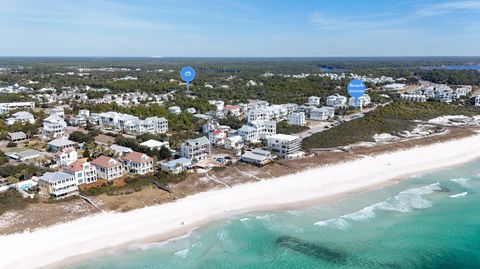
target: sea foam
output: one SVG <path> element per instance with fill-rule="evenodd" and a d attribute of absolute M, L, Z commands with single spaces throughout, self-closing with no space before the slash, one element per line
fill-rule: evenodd
<path fill-rule="evenodd" d="M 383 201 L 366 207 L 358 211 L 341 216 L 341 217 L 315 223 L 318 226 L 329 226 L 344 230 L 349 227 L 347 220 L 358 221 L 362 221 L 376 217 L 376 211 L 380 210 L 387 211 L 391 211 L 405 213 L 409 212 L 415 209 L 424 209 L 432 206 L 431 202 L 423 197 L 423 195 L 433 194 L 436 191 L 441 191 L 442 189 L 439 182 L 425 186 L 406 190 L 394 196 L 390 197 Z"/>
<path fill-rule="evenodd" d="M 452 178 L 454 179 L 449 179 L 449 181 L 453 182 L 461 186 L 462 187 L 467 188 L 469 187 L 468 182 L 471 180 L 468 178 Z"/>

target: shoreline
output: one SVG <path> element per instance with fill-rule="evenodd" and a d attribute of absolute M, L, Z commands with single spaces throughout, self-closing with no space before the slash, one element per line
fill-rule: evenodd
<path fill-rule="evenodd" d="M 314 168 L 275 179 L 237 185 L 230 188 L 210 191 L 194 194 L 170 203 L 138 209 L 124 213 L 106 213 L 83 218 L 74 221 L 29 232 L 0 236 L 0 247 L 3 257 L 0 261 L 0 268 L 33 268 L 27 261 L 36 261 L 36 268 L 45 267 L 51 268 L 73 263 L 99 255 L 106 253 L 113 249 L 120 249 L 140 243 L 156 242 L 178 237 L 200 226 L 239 214 L 256 211 L 274 211 L 289 208 L 297 208 L 339 200 L 352 194 L 380 188 L 412 175 L 463 164 L 474 160 L 480 157 L 480 134 L 469 137 L 372 156 L 326 166 Z"/>

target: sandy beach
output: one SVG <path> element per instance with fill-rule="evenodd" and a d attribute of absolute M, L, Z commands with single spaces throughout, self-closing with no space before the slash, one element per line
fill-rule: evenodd
<path fill-rule="evenodd" d="M 158 239 L 167 239 L 185 234 L 191 229 L 222 218 L 249 211 L 279 209 L 293 206 L 312 204 L 337 198 L 352 193 L 379 187 L 408 176 L 468 162 L 480 157 L 480 134 L 471 137 L 374 156 L 366 156 L 361 159 L 324 167 L 314 168 L 303 172 L 274 179 L 234 186 L 230 188 L 199 193 L 167 204 L 148 207 L 124 213 L 105 213 L 34 231 L 0 237 L 0 268 L 36 268 L 69 262 L 71 258 L 87 257 L 88 254 L 127 245 L 134 242 L 150 241 Z"/>

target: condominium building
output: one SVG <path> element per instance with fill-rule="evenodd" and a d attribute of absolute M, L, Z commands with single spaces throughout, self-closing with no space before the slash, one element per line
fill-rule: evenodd
<path fill-rule="evenodd" d="M 125 171 L 124 167 L 122 163 L 110 157 L 105 156 L 101 156 L 91 161 L 91 165 L 95 168 L 98 179 L 99 178 L 109 181 L 122 177 L 125 173 Z"/>
<path fill-rule="evenodd" d="M 122 131 L 129 133 L 135 133 L 139 134 L 146 133 L 150 133 L 155 134 L 164 133 L 168 131 L 168 122 L 165 118 L 153 117 L 146 118 L 144 121 L 135 116 L 116 112 L 105 112 L 98 114 L 98 124 L 102 126 Z"/>
<path fill-rule="evenodd" d="M 184 157 L 192 159 L 201 160 L 206 159 L 207 157 L 211 152 L 211 144 L 209 140 L 205 137 L 199 137 L 201 138 L 193 139 L 189 139 L 184 142 L 181 146 L 181 156 Z"/>
<path fill-rule="evenodd" d="M 274 153 L 282 157 L 290 159 L 295 158 L 299 158 L 305 154 L 301 151 L 300 152 L 301 146 L 301 138 L 296 136 L 283 134 L 277 134 L 269 137 L 268 140 L 268 148 Z"/>
<path fill-rule="evenodd" d="M 418 102 L 425 102 L 427 101 L 427 97 L 425 95 L 411 94 L 400 94 L 400 98 L 403 100 Z"/>

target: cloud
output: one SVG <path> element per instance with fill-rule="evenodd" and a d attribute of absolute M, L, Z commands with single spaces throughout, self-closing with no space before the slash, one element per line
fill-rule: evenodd
<path fill-rule="evenodd" d="M 480 1 L 450 1 L 448 2 L 439 3 L 421 7 L 414 14 L 420 17 L 426 17 L 442 15 L 456 11 L 462 11 L 460 10 L 471 11 L 480 11 Z"/>

